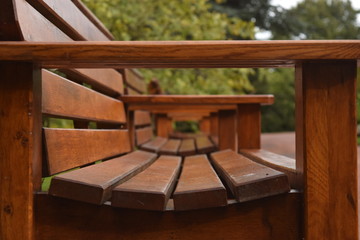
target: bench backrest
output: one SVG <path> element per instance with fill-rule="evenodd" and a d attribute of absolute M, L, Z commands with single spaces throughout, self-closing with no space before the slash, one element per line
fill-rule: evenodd
<path fill-rule="evenodd" d="M 42 116 L 74 120 L 74 128 L 44 128 L 43 132 L 45 149 L 44 156 L 46 160 L 43 169 L 44 175 L 50 175 L 129 152 L 131 148 L 128 129 L 124 129 L 127 122 L 124 105 L 118 98 L 124 93 L 123 74 L 129 70 L 105 69 L 57 69 L 61 76 L 51 71 L 43 69 L 41 73 L 42 87 Z M 112 35 L 105 28 L 79 0 L 70 1 L 48 0 L 15 0 L 13 3 L 18 22 L 18 29 L 24 41 L 42 41 L 51 42 L 85 40 L 108 41 L 113 39 Z M 96 123 L 98 129 L 88 129 L 90 121 Z"/>

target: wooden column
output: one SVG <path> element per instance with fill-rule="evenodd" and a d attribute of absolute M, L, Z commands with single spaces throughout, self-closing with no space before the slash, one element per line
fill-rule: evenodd
<path fill-rule="evenodd" d="M 260 148 L 261 126 L 261 119 L 260 104 L 239 104 L 237 109 L 238 113 L 237 125 L 238 149 L 256 149 Z"/>
<path fill-rule="evenodd" d="M 201 120 L 199 126 L 200 124 L 200 131 L 207 134 L 210 134 L 210 117 L 203 117 Z"/>
<path fill-rule="evenodd" d="M 332 61 L 310 62 L 299 63 L 296 67 L 296 149 L 297 169 L 304 182 L 305 210 L 304 220 L 305 238 L 309 240 L 326 239 L 334 240 L 351 239 L 358 239 L 357 163 L 356 132 L 356 61 Z"/>
<path fill-rule="evenodd" d="M 219 126 L 218 118 L 218 112 L 215 112 L 210 114 L 210 135 L 213 136 L 218 136 L 218 124 Z"/>
<path fill-rule="evenodd" d="M 40 71 L 33 71 L 33 64 L 23 63 L 10 63 L 0 62 L 0 70 L 1 74 L 0 85 L 0 130 L 1 134 L 0 141 L 0 239 L 5 240 L 22 239 L 26 240 L 33 239 L 34 230 L 33 221 L 33 192 L 40 189 L 41 181 L 41 89 Z"/>
<path fill-rule="evenodd" d="M 157 136 L 162 137 L 168 137 L 170 132 L 172 131 L 172 122 L 170 118 L 165 114 L 157 114 L 156 117 L 156 126 Z"/>
<path fill-rule="evenodd" d="M 237 151 L 237 144 L 236 123 L 236 110 L 220 110 L 219 113 L 219 134 L 218 132 L 219 140 L 219 150 L 231 149 L 235 151 Z"/>

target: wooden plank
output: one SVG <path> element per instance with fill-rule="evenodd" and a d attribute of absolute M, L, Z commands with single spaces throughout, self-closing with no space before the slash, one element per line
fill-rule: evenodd
<path fill-rule="evenodd" d="M 138 111 L 134 111 L 134 122 L 135 126 L 139 126 L 150 125 L 152 123 L 151 118 L 150 112 L 146 111 L 136 110 Z"/>
<path fill-rule="evenodd" d="M 46 0 L 26 0 L 43 15 L 61 30 L 73 39 L 76 40 L 104 41 L 108 41 L 109 39 L 106 35 L 95 26 L 77 7 L 72 1 L 68 1 Z"/>
<path fill-rule="evenodd" d="M 281 172 L 285 173 L 288 177 L 290 184 L 291 188 L 295 189 L 300 185 L 297 183 L 296 168 L 296 163 L 295 159 L 294 159 L 284 156 L 277 154 L 261 149 L 240 149 L 240 153 L 247 157 L 248 158 L 256 162 L 272 168 Z"/>
<path fill-rule="evenodd" d="M 141 74 L 133 69 L 124 69 L 123 72 L 125 79 L 126 84 L 129 85 L 135 90 L 141 93 L 146 93 L 147 91 L 147 87 L 143 77 L 142 78 Z"/>
<path fill-rule="evenodd" d="M 135 96 L 141 95 L 141 93 L 135 90 L 128 86 L 125 88 L 125 93 L 128 95 L 132 95 L 130 96 L 137 95 Z"/>
<path fill-rule="evenodd" d="M 151 210 L 164 211 L 171 194 L 173 192 L 177 178 L 180 172 L 181 158 L 173 156 L 162 156 L 154 162 L 152 165 L 142 172 L 128 181 L 115 187 L 112 193 L 111 205 L 117 207 Z"/>
<path fill-rule="evenodd" d="M 1 60 L 12 61 L 33 61 L 47 67 L 64 67 L 69 68 L 88 67 L 139 68 L 189 67 L 193 68 L 202 67 L 206 68 L 213 67 L 265 67 L 294 66 L 295 62 L 299 60 L 323 59 L 354 60 L 360 59 L 360 40 L 323 40 L 301 41 L 288 40 L 290 41 L 127 41 L 93 42 L 47 43 L 1 42 L 0 47 Z"/>
<path fill-rule="evenodd" d="M 153 131 L 152 127 L 147 127 L 143 128 L 140 128 L 135 130 L 136 140 L 136 145 L 141 145 L 151 140 L 153 136 Z"/>
<path fill-rule="evenodd" d="M 174 139 L 170 139 L 160 148 L 159 153 L 159 154 L 170 155 L 177 155 L 179 147 L 180 147 L 181 141 L 181 140 Z"/>
<path fill-rule="evenodd" d="M 230 110 L 220 110 L 219 113 L 218 135 L 219 139 L 219 146 L 218 144 L 219 150 L 221 150 L 230 149 L 236 152 L 237 152 L 237 125 L 236 127 L 237 122 L 236 115 L 237 117 L 236 111 Z"/>
<path fill-rule="evenodd" d="M 168 137 L 170 132 L 172 132 L 172 122 L 170 118 L 168 118 L 166 114 L 157 114 L 156 117 L 156 135 L 160 137 Z"/>
<path fill-rule="evenodd" d="M 173 196 L 175 210 L 187 210 L 204 208 L 226 206 L 227 204 L 227 196 L 225 188 L 216 174 L 206 156 L 207 155 L 198 155 L 196 156 L 186 157 L 184 161 L 183 168 L 179 181 Z"/>
<path fill-rule="evenodd" d="M 218 136 L 219 126 L 218 112 L 212 112 L 210 115 L 210 135 L 213 136 Z M 220 108 L 219 111 L 220 109 L 224 110 L 228 110 L 229 109 L 224 109 Z"/>
<path fill-rule="evenodd" d="M 217 147 L 211 142 L 207 136 L 203 136 L 201 137 L 197 137 L 196 140 L 196 144 L 197 152 L 200 153 L 209 153 L 215 151 L 216 151 Z"/>
<path fill-rule="evenodd" d="M 98 130 L 76 129 L 55 129 L 45 128 L 44 131 L 45 139 L 46 155 L 48 167 L 48 171 L 50 175 L 63 171 L 99 160 L 115 156 L 130 151 L 130 145 L 128 131 L 126 130 Z"/>
<path fill-rule="evenodd" d="M 332 240 L 337 239 L 358 239 L 358 207 L 356 129 L 356 61 L 342 61 L 312 62 L 308 61 L 298 65 L 296 69 L 296 89 L 297 93 L 296 100 L 298 112 L 296 117 L 297 125 L 296 133 L 297 166 L 299 176 L 303 175 L 305 199 L 305 238 L 314 239 L 324 238 Z"/>
<path fill-rule="evenodd" d="M 167 138 L 157 137 L 156 138 L 144 144 L 139 147 L 140 149 L 152 152 L 158 152 L 163 145 L 167 142 Z"/>
<path fill-rule="evenodd" d="M 86 83 L 92 86 L 95 90 L 108 95 L 114 97 L 124 94 L 124 89 L 122 75 L 116 71 L 112 69 L 83 69 L 77 68 L 79 69 L 60 69 L 60 71 L 66 74 L 67 78 L 73 81 L 80 83 Z"/>
<path fill-rule="evenodd" d="M 203 111 L 211 112 L 215 112 L 221 109 L 224 110 L 232 110 L 237 109 L 236 105 L 234 104 L 179 104 L 173 104 L 175 103 L 170 104 L 154 103 L 142 104 L 130 103 L 132 104 L 127 104 L 129 110 L 145 110 L 149 111 L 153 113 L 163 114 L 176 113 L 197 113 Z M 122 100 L 121 97 L 120 100 Z"/>
<path fill-rule="evenodd" d="M 195 143 L 194 139 L 185 139 L 183 140 L 182 140 L 178 153 L 181 156 L 187 156 L 196 154 L 196 150 Z"/>
<path fill-rule="evenodd" d="M 192 105 L 199 104 L 237 104 L 256 103 L 266 105 L 274 103 L 274 95 L 254 95 L 248 94 L 250 95 L 151 95 L 129 96 L 124 96 L 120 99 L 126 103 L 149 104 L 153 103 L 160 104 L 188 104 Z"/>
<path fill-rule="evenodd" d="M 92 90 L 67 80 L 57 75 L 45 70 L 42 70 L 42 80 L 43 101 L 42 112 L 51 116 L 58 116 L 68 118 L 96 121 L 101 121 L 111 123 L 122 123 L 126 122 L 124 107 L 122 102 L 98 93 Z"/>
<path fill-rule="evenodd" d="M 259 104 L 239 104 L 237 112 L 238 112 L 237 128 L 238 144 L 238 149 L 259 149 L 261 146 L 260 135 L 261 137 L 261 113 Z"/>
<path fill-rule="evenodd" d="M 302 239 L 301 221 L 302 197 L 301 193 L 290 193 L 241 204 L 232 204 L 222 208 L 214 208 L 180 212 L 170 211 L 163 212 L 153 211 L 142 211 L 130 209 L 119 209 L 106 205 L 100 206 L 43 195 L 36 195 L 36 239 L 40 240 L 87 239 L 125 240 L 162 239 L 178 239 L 187 240 L 200 239 L 204 240 L 223 239 L 271 240 L 276 239 Z"/>
<path fill-rule="evenodd" d="M 34 238 L 33 209 L 33 192 L 40 190 L 41 178 L 41 128 L 42 124 L 41 115 L 41 80 L 39 70 L 34 70 L 33 65 L 26 63 L 10 63 L 0 62 L 1 81 L 0 82 L 0 124 L 1 128 L 0 149 L 1 154 L 0 167 L 0 239 L 8 240 L 13 239 L 21 239 L 30 240 Z"/>
<path fill-rule="evenodd" d="M 118 184 L 126 181 L 146 168 L 156 159 L 156 154 L 140 151 L 136 151 L 121 157 L 115 158 L 110 160 L 58 175 L 53 178 L 51 184 L 49 191 L 50 195 L 96 204 L 102 204 L 110 198 L 112 189 Z"/>
<path fill-rule="evenodd" d="M 217 171 L 217 172 L 226 183 L 230 190 L 231 190 L 237 201 L 242 202 L 258 199 L 282 193 L 289 192 L 290 188 L 288 180 L 285 174 L 260 164 L 255 163 L 249 159 L 230 150 L 224 150 L 210 154 L 214 167 Z"/>

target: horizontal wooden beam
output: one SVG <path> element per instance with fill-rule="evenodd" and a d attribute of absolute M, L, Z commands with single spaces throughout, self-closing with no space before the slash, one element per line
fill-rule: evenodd
<path fill-rule="evenodd" d="M 0 42 L 0 60 L 13 61 L 31 61 L 46 67 L 92 67 L 155 68 L 173 67 L 182 68 L 205 67 L 209 68 L 234 67 L 286 67 L 293 66 L 298 60 L 325 60 L 334 59 L 343 60 L 360 60 L 360 40 L 307 40 L 297 41 L 290 40 L 286 41 L 140 41 L 86 42 L 60 42 L 56 43 L 36 42 Z"/>

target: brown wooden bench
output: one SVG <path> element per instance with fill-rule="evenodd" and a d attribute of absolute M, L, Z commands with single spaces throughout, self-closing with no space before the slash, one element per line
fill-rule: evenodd
<path fill-rule="evenodd" d="M 0 42 L 0 68 L 2 75 L 0 91 L 0 123 L 2 134 L 0 145 L 2 156 L 0 163 L 0 183 L 1 239 L 172 239 L 302 239 L 358 239 L 355 89 L 356 60 L 360 58 L 360 41 L 223 42 L 104 42 L 111 38 L 96 19 L 77 1 L 30 1 L 36 10 L 25 0 L 4 1 L 1 11 L 1 39 L 14 42 Z M 251 201 L 259 193 L 261 197 L 287 191 L 285 174 L 259 164 L 228 149 L 211 155 L 212 163 L 235 198 L 227 201 L 224 186 L 204 156 L 186 157 L 173 199 L 164 207 L 179 169 L 179 157 L 157 157 L 152 153 L 131 150 L 123 98 L 117 98 L 123 93 L 93 75 L 94 71 L 117 73 L 117 70 L 89 70 L 81 80 L 68 76 L 69 81 L 40 68 L 71 69 L 85 67 L 97 68 L 176 67 L 267 67 L 292 66 L 296 63 L 297 76 L 297 145 L 296 184 L 304 193 L 293 192 Z M 244 104 L 239 112 L 238 149 L 257 149 L 259 136 L 258 127 L 258 107 Z M 41 129 L 43 115 L 73 119 L 77 122 L 95 122 L 107 129 Z M 42 172 L 50 174 L 85 165 L 90 165 L 54 177 L 55 183 L 50 191 L 55 195 L 67 194 L 78 201 L 58 198 L 39 192 Z M 124 194 L 131 204 L 139 201 L 135 207 L 151 205 L 155 209 L 166 208 L 164 212 L 135 210 L 115 207 Z M 256 152 L 249 152 L 257 161 L 275 163 Z M 74 42 L 70 40 L 104 40 L 101 42 Z M 111 206 L 105 202 L 114 191 Z M 80 85 L 82 81 L 92 86 L 92 90 Z M 202 207 L 224 206 L 197 210 L 188 210 Z M 115 184 L 130 179 L 118 188 Z M 179 212 L 173 211 L 172 202 L 175 209 L 189 211 Z M 139 190 L 148 197 L 138 196 Z M 246 203 L 232 204 L 235 200 Z M 100 159 L 103 163 L 91 164 Z M 149 186 L 157 189 L 149 192 Z"/>

